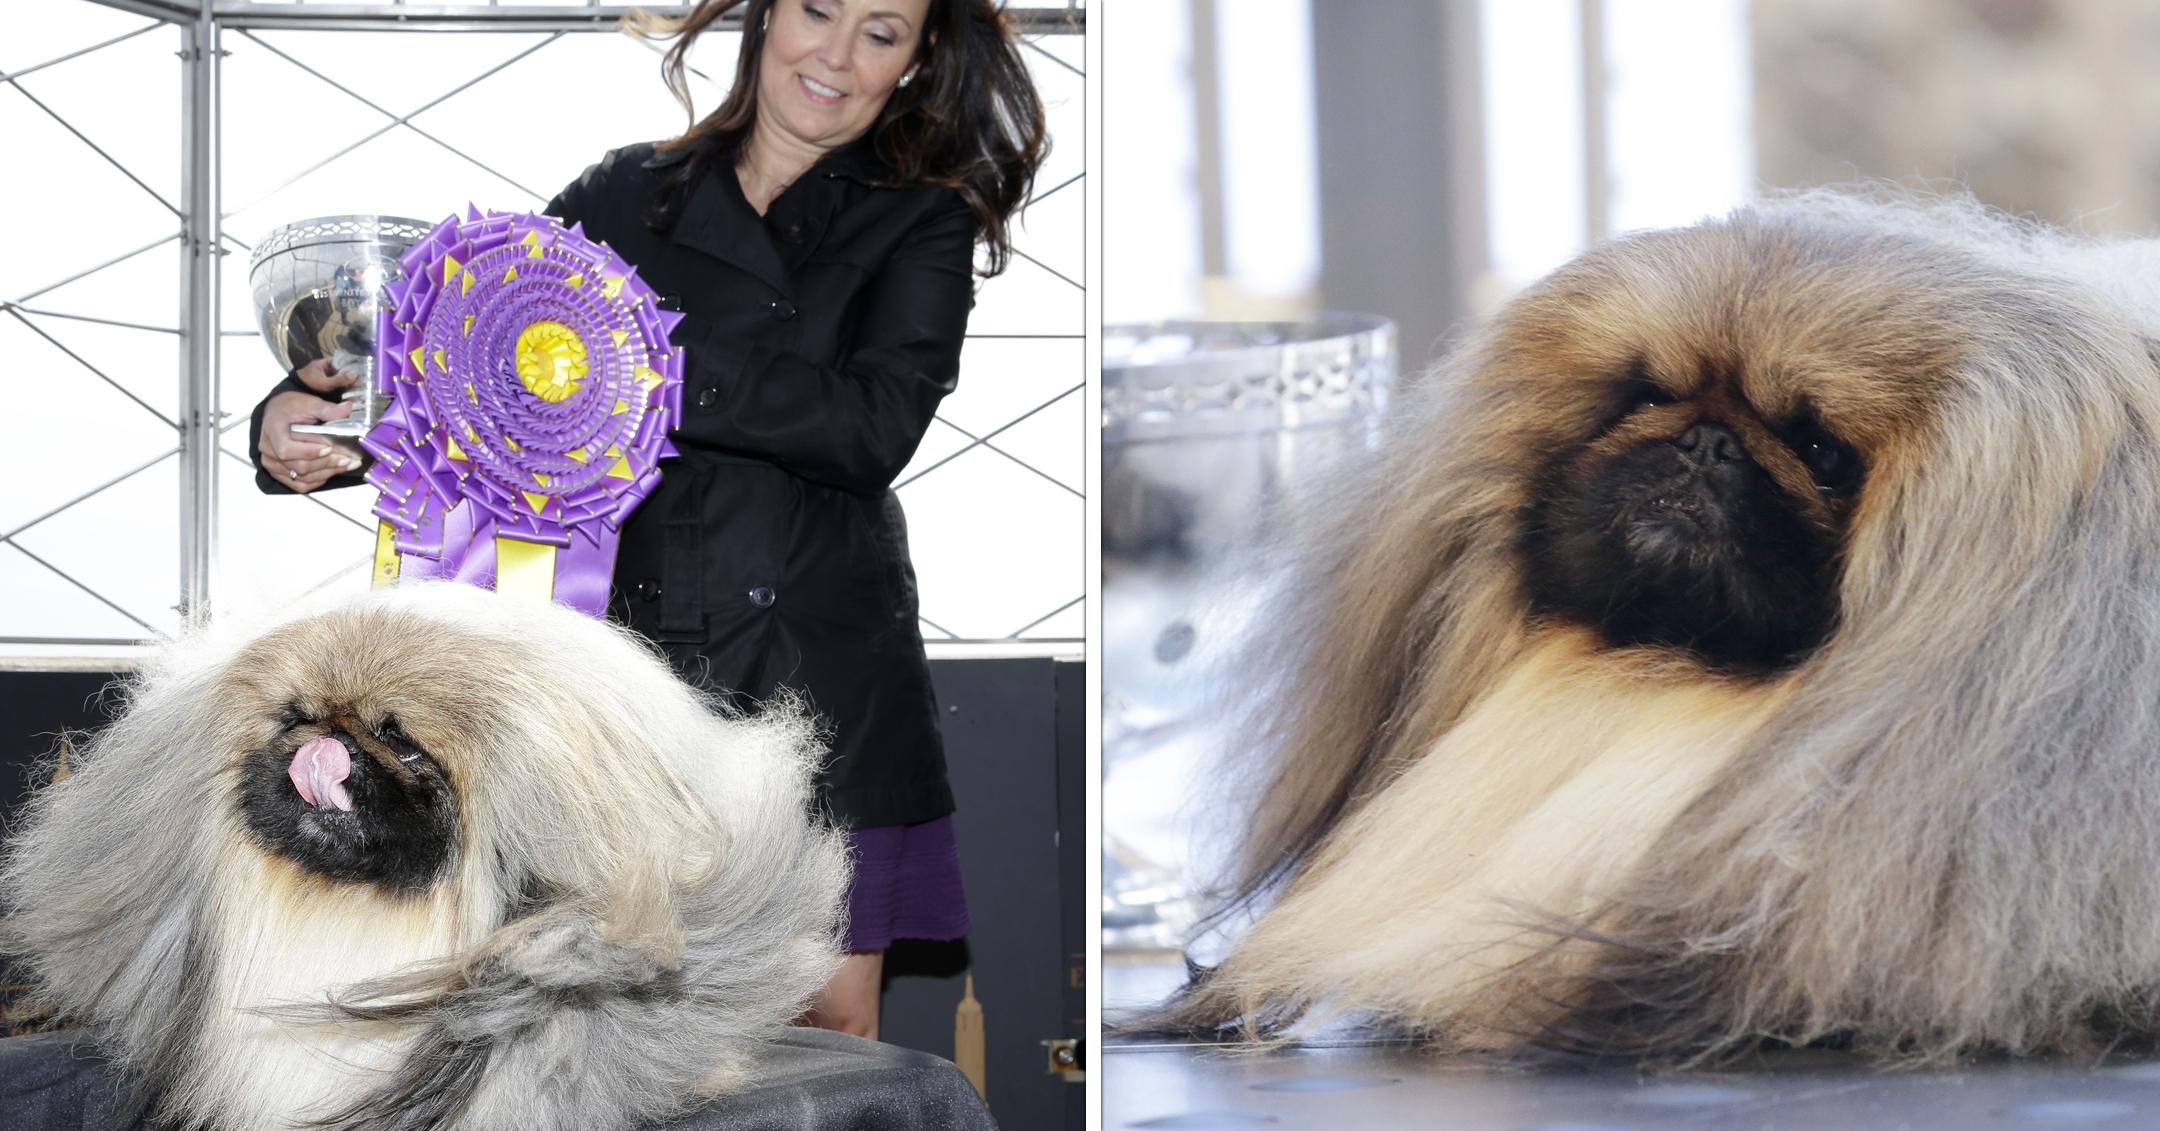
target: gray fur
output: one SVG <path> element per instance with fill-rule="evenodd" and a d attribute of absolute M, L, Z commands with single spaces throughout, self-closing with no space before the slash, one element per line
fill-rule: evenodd
<path fill-rule="evenodd" d="M 226 627 L 176 645 L 135 679 L 124 715 L 72 757 L 72 777 L 38 792 L 9 847 L 0 892 L 12 910 L 0 942 L 26 959 L 38 990 L 162 1096 L 166 1117 L 231 1129 L 247 1125 L 267 1103 L 283 1122 L 371 1128 L 574 1129 L 623 1127 L 669 1116 L 738 1080 L 753 1048 L 795 1018 L 838 964 L 847 866 L 843 837 L 810 812 L 817 747 L 810 719 L 786 702 L 753 719 L 726 711 L 686 687 L 634 636 L 593 619 L 456 585 L 392 589 L 266 628 Z M 463 943 L 351 984 L 326 985 L 311 999 L 258 1002 L 220 999 L 215 971 L 237 958 L 215 920 L 219 885 L 253 873 L 229 862 L 261 855 L 233 821 L 232 765 L 279 732 L 263 706 L 291 693 L 347 694 L 393 699 L 400 718 L 413 717 L 458 789 L 462 826 L 453 876 L 401 911 L 449 916 Z M 280 1080 L 219 1079 L 205 1054 L 238 1011 L 309 1033 L 349 1028 L 365 1046 L 402 1049 L 395 1063 L 314 1094 L 283 1094 Z"/>

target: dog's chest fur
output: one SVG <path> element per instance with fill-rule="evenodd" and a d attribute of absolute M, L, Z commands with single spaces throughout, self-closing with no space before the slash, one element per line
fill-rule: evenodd
<path fill-rule="evenodd" d="M 181 1084 L 184 1108 L 219 1115 L 230 1127 L 285 1127 L 329 1115 L 382 1084 L 409 1051 L 413 1031 L 378 1023 L 324 1023 L 283 1015 L 287 1007 L 322 1004 L 327 986 L 340 988 L 457 952 L 461 941 L 453 900 L 431 896 L 404 898 L 381 894 L 363 885 L 331 884 L 280 859 L 240 846 L 222 855 L 215 898 L 212 985 L 198 1057 Z"/>
<path fill-rule="evenodd" d="M 1238 952 L 1219 972 L 1250 1000 L 1323 1002 L 1330 1014 L 1372 1012 L 1461 1031 L 1490 1023 L 1478 1015 L 1483 990 L 1500 988 L 1518 962 L 1551 938 L 1538 927 L 1591 915 L 1640 859 L 1655 836 L 1702 790 L 1784 698 L 1780 685 L 1714 681 L 1592 658 L 1581 634 L 1555 631 L 1536 644 L 1431 749 L 1338 826 L 1311 866 L 1259 921 Z"/>

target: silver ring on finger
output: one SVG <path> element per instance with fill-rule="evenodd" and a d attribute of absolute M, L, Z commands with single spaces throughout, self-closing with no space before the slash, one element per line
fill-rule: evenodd
<path fill-rule="evenodd" d="M 296 481 L 300 479 L 300 474 L 296 468 L 288 468 L 288 475 L 290 479 Z"/>

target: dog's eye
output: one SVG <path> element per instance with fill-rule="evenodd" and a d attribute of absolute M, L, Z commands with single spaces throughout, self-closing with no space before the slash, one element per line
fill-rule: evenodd
<path fill-rule="evenodd" d="M 375 736 L 378 740 L 401 750 L 418 746 L 402 729 L 394 716 L 386 716 L 375 729 Z"/>
<path fill-rule="evenodd" d="M 1792 449 L 1808 467 L 1819 491 L 1827 495 L 1847 494 L 1860 483 L 1864 470 L 1859 455 L 1853 448 L 1832 436 L 1819 425 L 1812 422 L 1805 422 L 1792 429 L 1787 438 Z"/>
<path fill-rule="evenodd" d="M 1678 403 L 1678 398 L 1645 375 L 1638 374 L 1630 378 L 1623 390 L 1624 412 L 1631 413 L 1649 408 Z"/>
<path fill-rule="evenodd" d="M 403 732 L 394 716 L 386 716 L 374 729 L 376 739 L 392 749 L 401 763 L 412 765 L 429 759 L 427 752 Z"/>

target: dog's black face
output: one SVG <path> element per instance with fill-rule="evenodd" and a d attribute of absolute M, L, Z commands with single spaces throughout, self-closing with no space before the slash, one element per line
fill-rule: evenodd
<path fill-rule="evenodd" d="M 251 835 L 264 850 L 289 859 L 311 872 L 336 881 L 367 883 L 396 891 L 417 892 L 436 882 L 452 858 L 457 832 L 457 801 L 452 785 L 435 758 L 401 731 L 394 717 L 368 723 L 349 707 L 322 711 L 295 704 L 287 708 L 284 731 L 275 743 L 248 756 L 242 770 L 239 803 Z"/>
<path fill-rule="evenodd" d="M 1637 368 L 1623 384 L 1619 408 L 1598 437 L 1550 462 L 1536 500 L 1526 511 L 1520 543 L 1529 595 L 1535 612 L 1586 624 L 1615 646 L 1656 645 L 1685 649 L 1715 669 L 1753 673 L 1773 672 L 1795 664 L 1826 639 L 1837 622 L 1836 585 L 1845 522 L 1865 478 L 1861 457 L 1805 410 L 1780 421 L 1759 419 L 1728 387 L 1712 379 L 1688 398 L 1669 392 Z"/>

